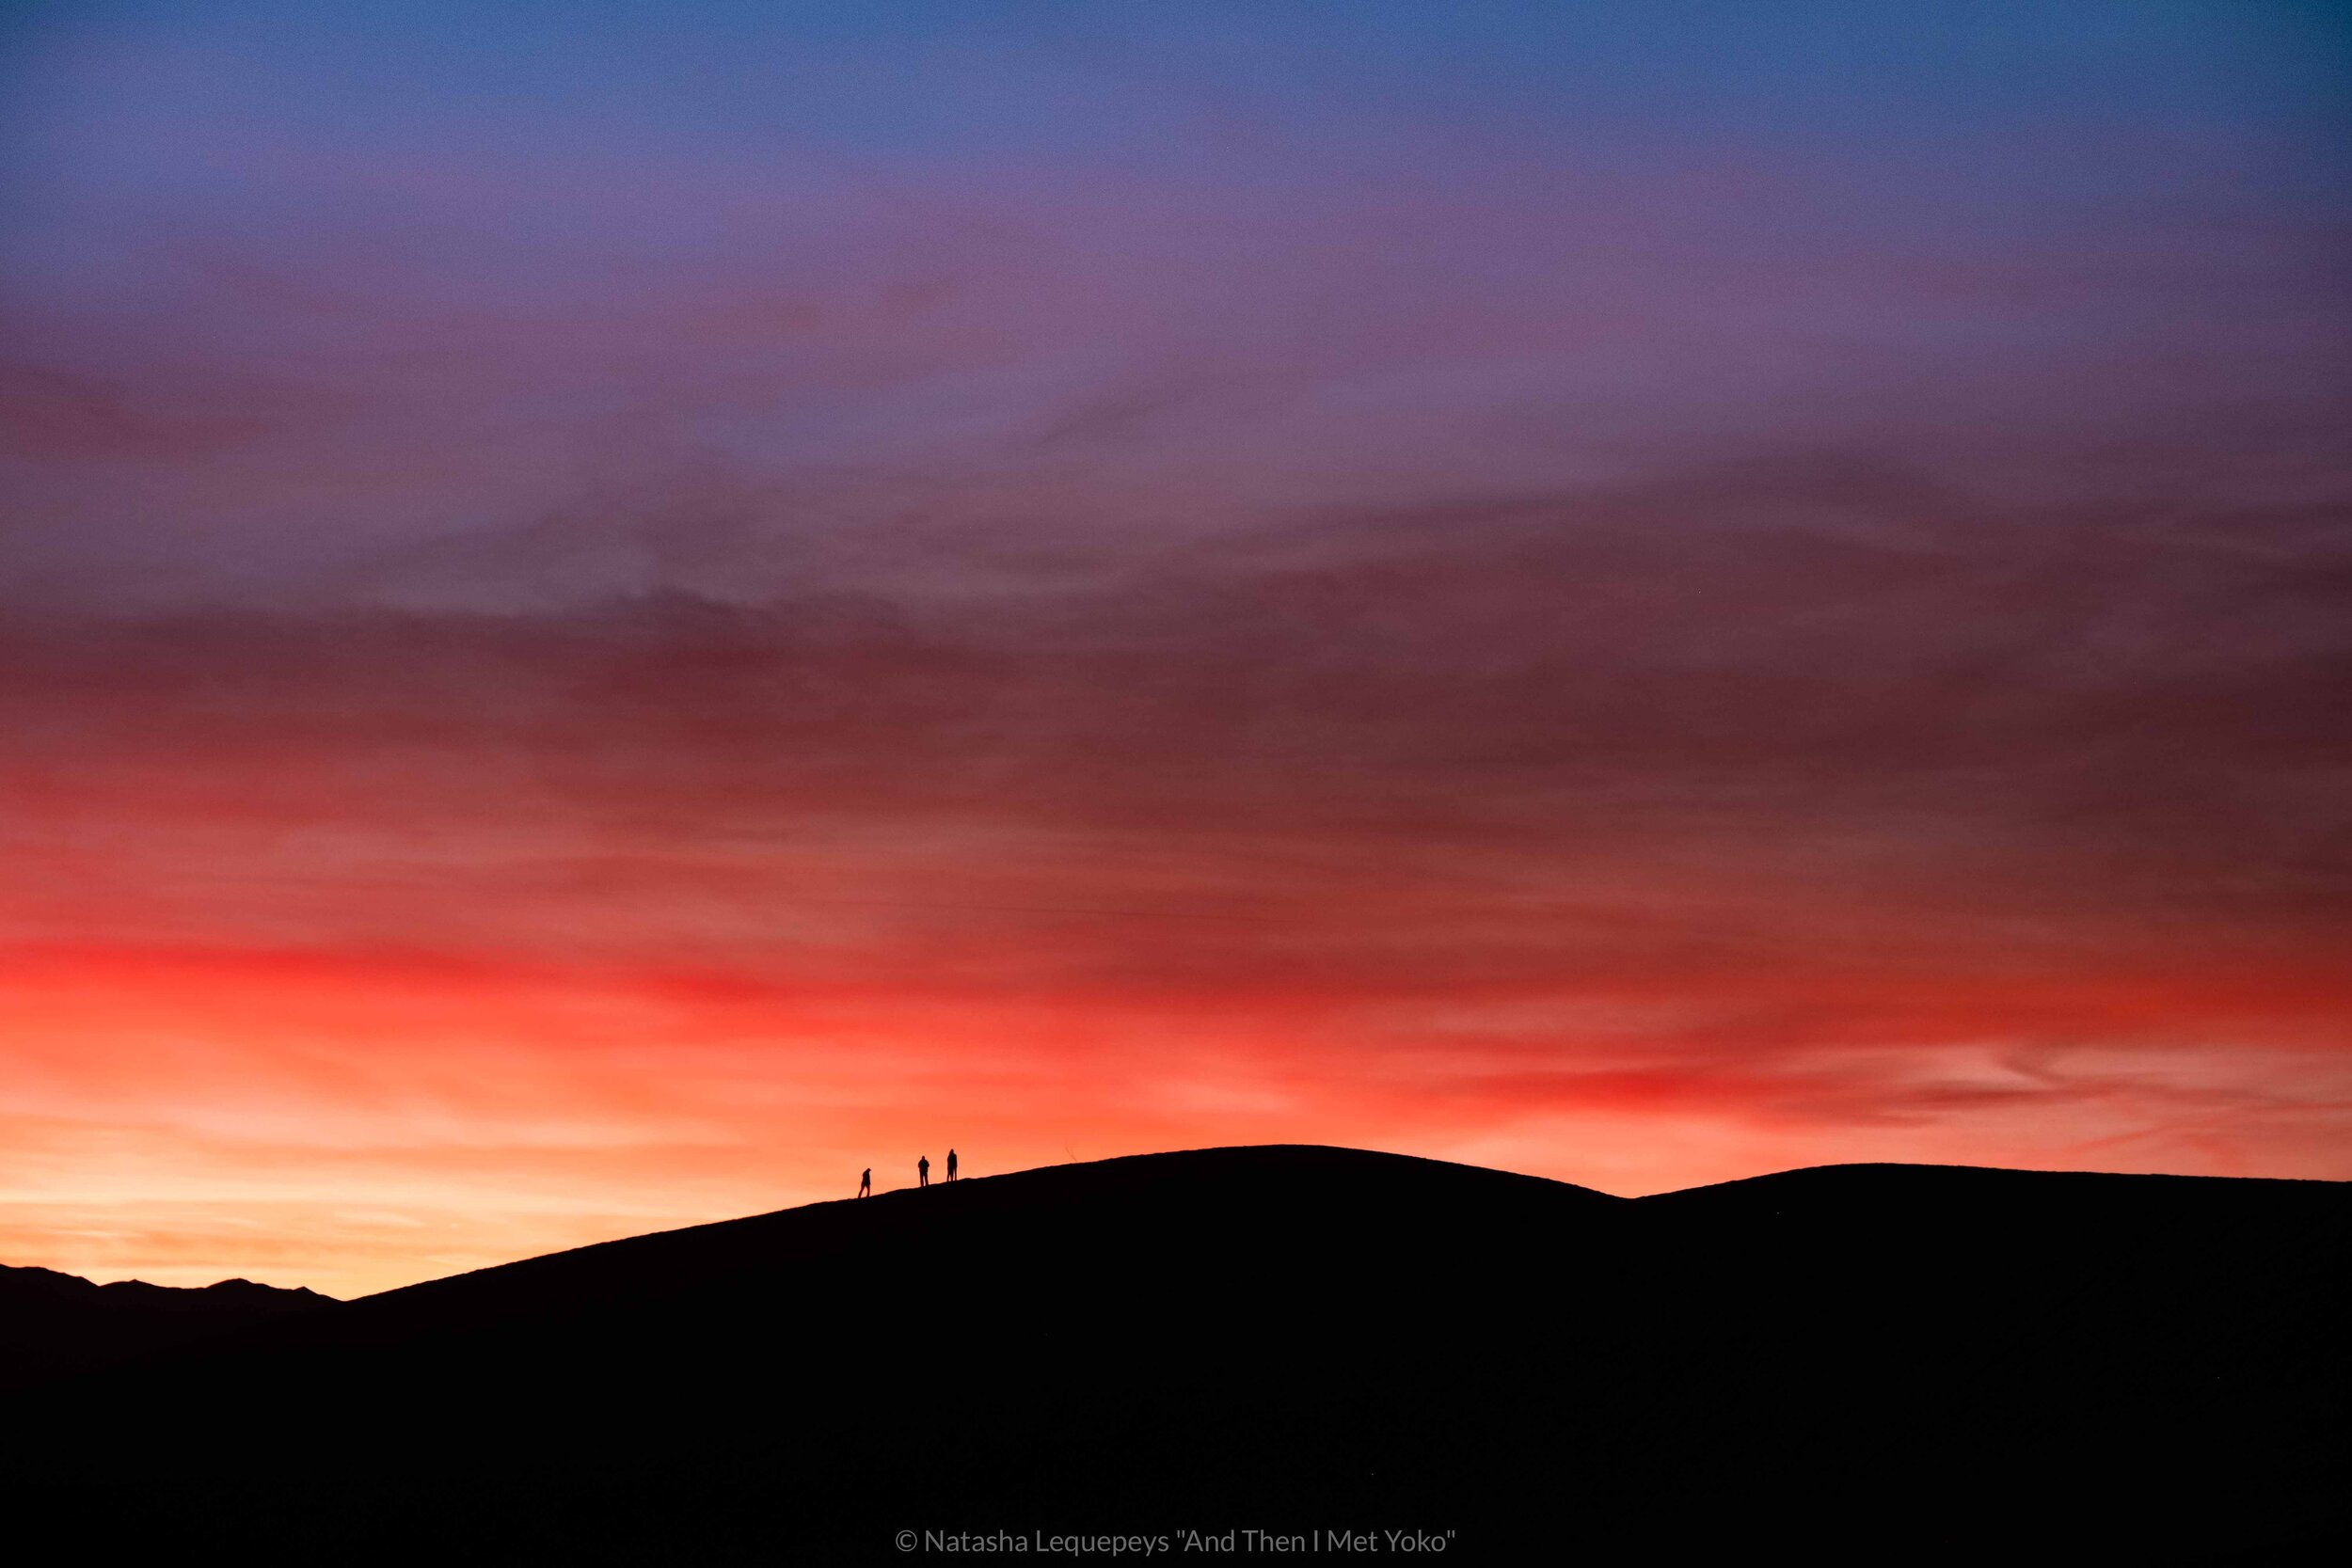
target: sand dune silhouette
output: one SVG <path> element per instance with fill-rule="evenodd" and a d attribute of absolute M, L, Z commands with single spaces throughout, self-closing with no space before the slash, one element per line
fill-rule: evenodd
<path fill-rule="evenodd" d="M 1819 1559 L 2051 1560 L 2321 1549 L 2343 1535 L 2352 1184 L 1889 1166 L 1824 1167 L 1637 1200 L 1474 1167 L 1339 1148 L 1267 1147 L 1163 1154 L 1043 1169 L 802 1208 L 535 1258 L 254 1325 L 30 1391 L 1 1449 L 12 1518 L 102 1512 L 117 1533 L 175 1545 L 231 1542 L 246 1557 L 726 1561 L 898 1558 L 897 1531 L 1446 1530 L 1454 1560 L 1526 1561 L 1529 1551 L 1637 1558 L 1791 1546 Z"/>

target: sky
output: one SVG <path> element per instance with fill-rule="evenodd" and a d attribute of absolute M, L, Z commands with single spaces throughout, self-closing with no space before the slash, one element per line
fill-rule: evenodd
<path fill-rule="evenodd" d="M 2352 19 L 2296 3 L 967 4 L 29 2 L 0 18 L 0 1261 L 190 1285 L 236 1275 L 349 1295 L 617 1235 L 911 1184 L 918 1154 L 978 1174 L 1174 1147 L 1320 1141 L 1470 1161 L 1637 1195 L 1812 1164 L 1890 1160 L 2352 1180 Z"/>

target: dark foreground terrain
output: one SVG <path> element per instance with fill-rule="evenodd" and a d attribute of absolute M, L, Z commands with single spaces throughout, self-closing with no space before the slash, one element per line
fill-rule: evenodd
<path fill-rule="evenodd" d="M 0 1445 L 0 1515 L 18 1543 L 62 1526 L 83 1548 L 285 1560 L 796 1562 L 937 1557 L 958 1533 L 1028 1538 L 1112 1532 L 1162 1538 L 1158 1553 L 1198 1561 L 1184 1532 L 1214 1538 L 1364 1531 L 1390 1557 L 1396 1528 L 1455 1560 L 1614 1562 L 1793 1553 L 1800 1561 L 2328 1561 L 2348 1541 L 2352 1184 L 1876 1166 L 1822 1167 L 1635 1201 L 1477 1168 L 1331 1148 L 1260 1148 L 1161 1155 L 1036 1171 L 782 1212 L 563 1253 L 299 1314 L 16 1393 Z"/>

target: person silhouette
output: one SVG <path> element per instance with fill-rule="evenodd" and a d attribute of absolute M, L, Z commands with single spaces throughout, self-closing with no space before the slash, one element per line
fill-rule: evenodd
<path fill-rule="evenodd" d="M 918 1185 L 924 1187 L 928 1187 L 930 1164 L 927 1155 L 919 1158 L 918 1163 Z"/>
<path fill-rule="evenodd" d="M 946 1168 L 946 1180 L 951 1182 L 957 1179 L 958 1171 L 958 1157 L 956 1151 L 951 1148 L 947 1154 Z"/>
<path fill-rule="evenodd" d="M 869 1166 L 862 1172 L 857 1196 L 862 1198 L 870 1195 L 870 1187 L 871 1174 Z"/>

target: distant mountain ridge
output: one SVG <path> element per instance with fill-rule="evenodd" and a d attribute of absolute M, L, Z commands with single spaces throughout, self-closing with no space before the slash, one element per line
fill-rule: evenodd
<path fill-rule="evenodd" d="M 105 1307 L 167 1310 L 234 1310 L 263 1303 L 285 1305 L 321 1305 L 337 1300 L 304 1287 L 283 1288 L 234 1276 L 204 1287 L 167 1287 L 137 1279 L 96 1283 L 79 1275 L 37 1266 L 0 1265 L 0 1294 L 46 1295 L 64 1300 L 90 1301 Z"/>
<path fill-rule="evenodd" d="M 99 1284 L 75 1275 L 40 1267 L 0 1265 L 0 1390 L 181 1345 L 211 1334 L 336 1304 L 335 1299 L 304 1288 L 279 1288 L 237 1277 L 197 1288 L 166 1287 L 136 1279 Z"/>

